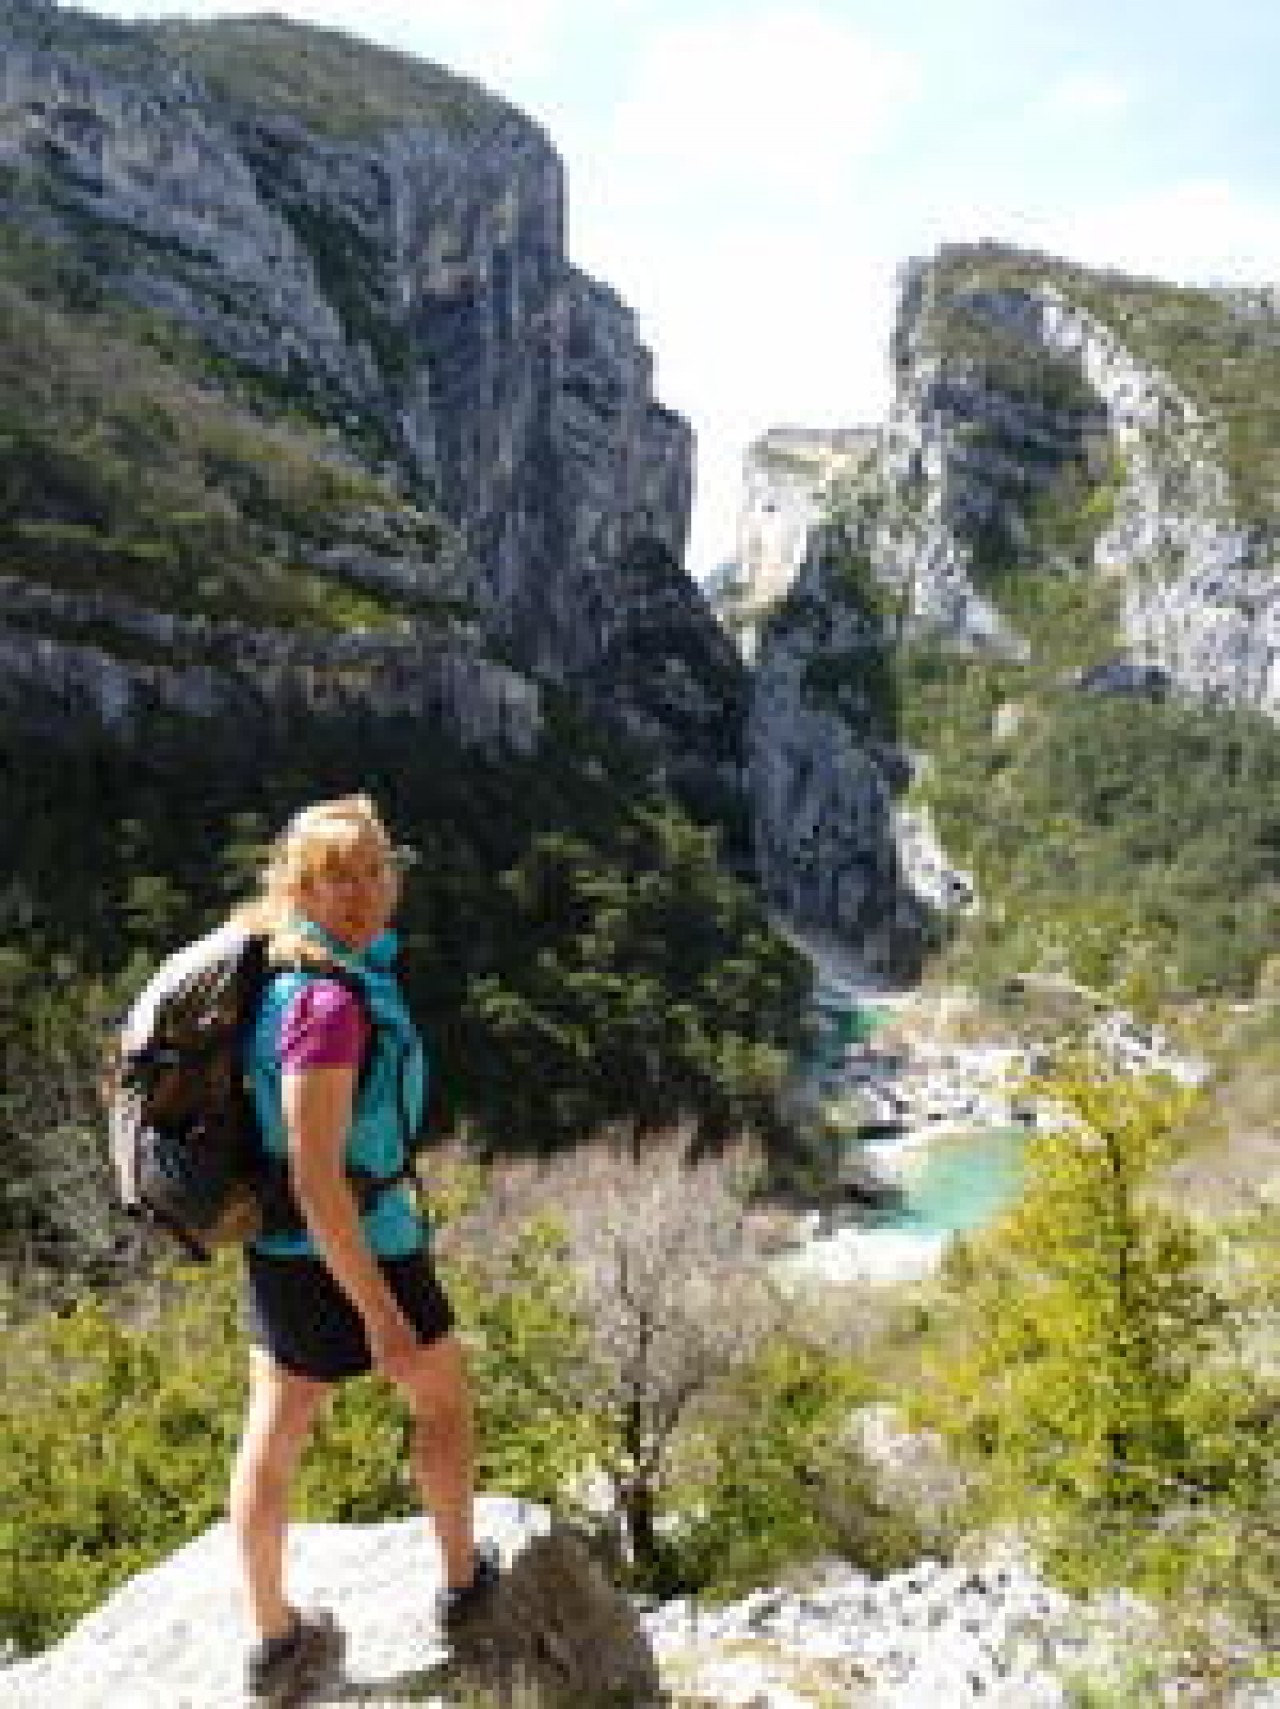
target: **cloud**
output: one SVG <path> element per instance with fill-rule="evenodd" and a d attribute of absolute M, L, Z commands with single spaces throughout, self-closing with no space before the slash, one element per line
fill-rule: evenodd
<path fill-rule="evenodd" d="M 788 5 L 670 26 L 648 38 L 610 128 L 608 153 L 624 170 L 643 171 L 650 186 L 668 199 L 702 196 L 710 191 L 779 193 L 811 199 L 846 177 L 850 167 L 886 138 L 899 111 L 913 100 L 919 82 L 915 60 L 816 7 Z"/>
<path fill-rule="evenodd" d="M 846 426 L 882 418 L 891 396 L 887 346 L 895 299 L 895 265 L 845 245 L 836 251 L 796 232 L 773 265 L 753 230 L 741 230 L 687 259 L 666 253 L 662 268 L 644 267 L 648 238 L 637 228 L 631 240 L 635 248 L 617 253 L 617 274 L 640 281 L 631 295 L 638 308 L 641 332 L 657 349 L 656 387 L 663 401 L 691 418 L 697 437 L 697 492 L 689 562 L 695 573 L 703 574 L 732 551 L 741 492 L 741 459 L 750 442 L 771 425 Z"/>
<path fill-rule="evenodd" d="M 1066 74 L 1048 90 L 1040 110 L 1051 118 L 1065 121 L 1094 120 L 1118 117 L 1133 106 L 1135 98 L 1133 89 L 1127 82 L 1110 73 L 1094 71 L 1077 71 Z"/>
<path fill-rule="evenodd" d="M 559 127 L 569 170 L 571 242 L 575 260 L 610 280 L 637 310 L 642 334 L 656 349 L 658 395 L 692 420 L 697 436 L 697 491 L 689 564 L 700 574 L 732 551 L 743 453 L 752 440 L 775 423 L 843 426 L 883 411 L 888 399 L 886 346 L 892 318 L 894 264 L 863 249 L 858 238 L 858 207 L 870 201 L 880 151 L 916 99 L 922 84 L 917 62 L 814 4 L 772 5 L 670 25 L 644 40 L 616 107 L 594 132 Z"/>

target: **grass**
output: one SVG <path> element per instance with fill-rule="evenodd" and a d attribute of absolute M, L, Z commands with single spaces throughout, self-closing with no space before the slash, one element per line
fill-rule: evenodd
<path fill-rule="evenodd" d="M 176 61 L 194 69 L 215 98 L 243 111 L 290 115 L 321 136 L 344 140 L 368 138 L 393 128 L 416 124 L 473 140 L 491 133 L 514 117 L 514 109 L 476 83 L 435 64 L 364 42 L 337 30 L 300 25 L 272 16 L 221 19 L 207 24 L 181 18 L 133 26 L 60 8 L 46 12 L 19 7 L 2 9 L 6 35 L 34 49 L 67 53 L 117 79 L 168 84 Z"/>
<path fill-rule="evenodd" d="M 1280 503 L 1280 316 L 1274 308 L 1249 311 L 1241 300 L 1225 293 L 1085 268 L 1071 262 L 989 246 L 973 248 L 955 246 L 940 253 L 940 289 L 943 293 L 969 285 L 1032 291 L 1047 283 L 1057 285 L 1069 300 L 1099 317 L 1141 363 L 1165 372 L 1224 437 L 1226 470 L 1239 516 L 1245 523 L 1273 526 Z"/>
<path fill-rule="evenodd" d="M 274 17 L 224 19 L 209 23 L 178 20 L 153 23 L 138 33 L 167 53 L 195 68 L 218 99 L 253 112 L 292 116 L 317 134 L 337 140 L 366 139 L 387 130 L 412 125 L 439 130 L 466 140 L 481 140 L 514 118 L 514 109 L 476 83 L 429 62 L 369 44 L 341 31 L 302 26 Z"/>

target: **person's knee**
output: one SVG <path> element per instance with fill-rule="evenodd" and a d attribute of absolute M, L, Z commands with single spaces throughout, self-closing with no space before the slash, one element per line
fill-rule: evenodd
<path fill-rule="evenodd" d="M 425 1349 L 409 1393 L 409 1404 L 419 1433 L 428 1435 L 437 1442 L 464 1441 L 470 1431 L 471 1415 L 469 1397 L 460 1348 L 449 1339 Z"/>
<path fill-rule="evenodd" d="M 296 1457 L 291 1440 L 268 1430 L 247 1432 L 234 1466 L 232 1485 L 233 1500 L 244 1506 L 262 1501 L 286 1484 Z"/>

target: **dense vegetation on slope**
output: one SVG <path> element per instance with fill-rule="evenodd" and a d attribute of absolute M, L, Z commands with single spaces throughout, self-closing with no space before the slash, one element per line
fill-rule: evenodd
<path fill-rule="evenodd" d="M 214 94 L 242 108 L 294 118 L 319 134 L 345 139 L 373 135 L 397 126 L 420 125 L 479 141 L 515 114 L 507 103 L 460 74 L 334 30 L 300 25 L 279 17 L 227 18 L 208 23 L 177 19 L 127 25 L 30 0 L 2 0 L 0 26 L 29 47 L 66 53 L 123 79 L 169 75 L 175 60 L 191 67 Z"/>
<path fill-rule="evenodd" d="M 406 984 L 431 1037 L 441 1103 L 436 1129 L 463 1124 L 480 1152 L 555 1150 L 607 1122 L 656 1127 L 688 1114 L 713 1144 L 741 1125 L 768 1132 L 787 1047 L 800 1037 L 808 975 L 804 963 L 769 931 L 755 896 L 717 867 L 714 836 L 693 826 L 618 753 L 606 750 L 563 708 L 534 759 L 488 761 L 410 728 L 314 726 L 248 753 L 203 727 L 153 726 L 129 751 L 87 734 L 66 750 L 0 731 L 0 771 L 6 804 L 0 922 L 0 1042 L 5 1068 L 0 1108 L 5 1184 L 26 1194 L 34 1177 L 69 1178 L 47 1203 L 7 1196 L 8 1256 L 44 1236 L 59 1257 L 58 1223 L 84 1214 L 75 1182 L 99 1151 L 100 1135 L 88 1091 L 97 1026 L 168 949 L 228 911 L 271 834 L 303 800 L 367 788 L 422 857 L 408 884 L 402 914 Z"/>
<path fill-rule="evenodd" d="M 1251 993 L 1274 945 L 1274 916 L 1280 872 L 1280 732 L 1262 716 L 1061 690 L 1039 694 L 1017 670 L 992 668 L 936 654 L 905 659 L 903 727 L 935 761 L 922 787 L 951 856 L 975 873 L 982 912 L 956 926 L 949 962 L 982 979 L 1029 968 L 1051 968 L 1140 1002 L 1198 993 Z M 1009 717 L 1008 734 L 992 737 L 1002 711 Z"/>
<path fill-rule="evenodd" d="M 283 18 L 227 18 L 204 24 L 187 20 L 159 21 L 148 26 L 147 34 L 169 53 L 192 67 L 205 80 L 214 95 L 257 112 L 293 117 L 317 134 L 342 139 L 364 138 L 401 125 L 421 126 L 477 142 L 514 116 L 514 109 L 479 85 L 440 66 L 362 41 L 337 30 L 304 27 Z"/>
<path fill-rule="evenodd" d="M 348 587 L 309 561 L 325 547 L 365 545 L 431 563 L 439 554 L 446 524 L 408 502 L 384 477 L 372 473 L 294 405 L 286 409 L 255 379 L 226 372 L 167 320 L 108 300 L 95 283 L 90 262 L 0 224 L 0 573 L 71 590 L 115 592 L 159 609 L 289 628 L 382 627 L 404 616 L 449 608 L 429 592 L 392 594 Z"/>

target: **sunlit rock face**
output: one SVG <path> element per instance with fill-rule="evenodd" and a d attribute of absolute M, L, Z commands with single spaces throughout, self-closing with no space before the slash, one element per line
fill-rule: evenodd
<path fill-rule="evenodd" d="M 859 949 L 870 971 L 901 978 L 914 976 L 927 943 L 935 898 L 920 879 L 927 863 L 919 857 L 926 832 L 901 803 L 914 763 L 882 716 L 876 692 L 892 637 L 879 614 L 840 590 L 843 543 L 832 529 L 813 532 L 805 562 L 790 596 L 769 624 L 752 679 L 747 746 L 757 872 L 766 896 L 781 910 L 799 922 L 833 929 Z M 829 660 L 839 661 L 836 673 L 823 668 Z"/>
<path fill-rule="evenodd" d="M 1164 672 L 1176 692 L 1214 702 L 1278 712 L 1277 644 L 1280 606 L 1272 435 L 1255 427 L 1257 469 L 1246 467 L 1241 442 L 1249 425 L 1194 380 L 1206 367 L 1270 361 L 1280 345 L 1280 319 L 1273 304 L 1096 274 L 998 249 L 954 249 L 906 269 L 894 345 L 899 394 L 891 426 L 896 474 L 920 472 L 919 506 L 940 524 L 916 577 L 941 558 L 973 585 L 994 532 L 1016 550 L 1035 502 L 1070 470 L 1078 472 L 1081 503 L 1097 512 L 1087 554 L 1092 571 L 1120 592 L 1117 655 Z M 1187 372 L 1181 380 L 1137 348 L 1162 346 Z M 1053 553 L 1041 551 L 1018 566 L 1022 574 L 1054 573 Z M 1170 300 L 1187 323 L 1179 328 Z"/>
<path fill-rule="evenodd" d="M 799 574 L 805 558 L 809 533 L 822 518 L 833 492 L 878 451 L 879 430 L 851 428 L 827 431 L 784 427 L 769 430 L 750 446 L 743 460 L 743 494 L 738 514 L 734 557 L 720 570 L 710 591 L 715 611 L 749 661 L 756 655 L 761 623 L 785 596 Z"/>
<path fill-rule="evenodd" d="M 680 584 L 663 587 L 664 622 L 677 602 L 687 652 L 696 633 L 712 650 L 711 677 L 724 673 L 720 639 L 682 565 L 692 497 L 693 438 L 687 423 L 654 398 L 652 360 L 626 304 L 566 258 L 564 167 L 543 130 L 499 99 L 452 75 L 334 35 L 267 20 L 126 27 L 24 0 L 0 4 L 0 214 L 6 223 L 93 264 L 102 289 L 185 330 L 239 385 L 244 377 L 328 428 L 336 460 L 380 473 L 439 520 L 441 545 L 428 562 L 338 539 L 305 554 L 310 568 L 374 582 L 408 578 L 467 608 L 477 638 L 512 668 L 567 684 L 625 723 L 633 710 L 604 690 L 608 662 L 627 649 L 630 629 L 649 635 L 655 616 L 629 567 L 639 555 L 665 554 Z M 642 718 L 653 724 L 656 700 L 647 696 Z"/>
<path fill-rule="evenodd" d="M 749 521 L 736 581 L 716 602 L 730 618 L 751 609 L 759 627 L 749 729 L 758 871 L 781 908 L 873 945 L 911 933 L 911 922 L 981 905 L 968 876 L 952 868 L 903 791 L 923 761 L 904 753 L 891 696 L 883 691 L 885 660 L 906 644 L 924 641 L 947 655 L 1034 665 L 1036 653 L 1016 614 L 1032 587 L 1078 585 L 1110 617 L 1105 647 L 1076 661 L 1078 686 L 1094 693 L 1138 693 L 1280 712 L 1280 589 L 1275 498 L 1277 438 L 1230 389 L 1231 364 L 1246 357 L 1262 377 L 1280 360 L 1280 317 L 1270 296 L 1181 291 L 987 246 L 948 249 L 904 268 L 892 350 L 896 387 L 889 419 L 875 434 L 849 435 L 856 448 L 836 476 L 817 474 L 840 436 L 767 434 L 748 455 L 743 514 Z"/>

